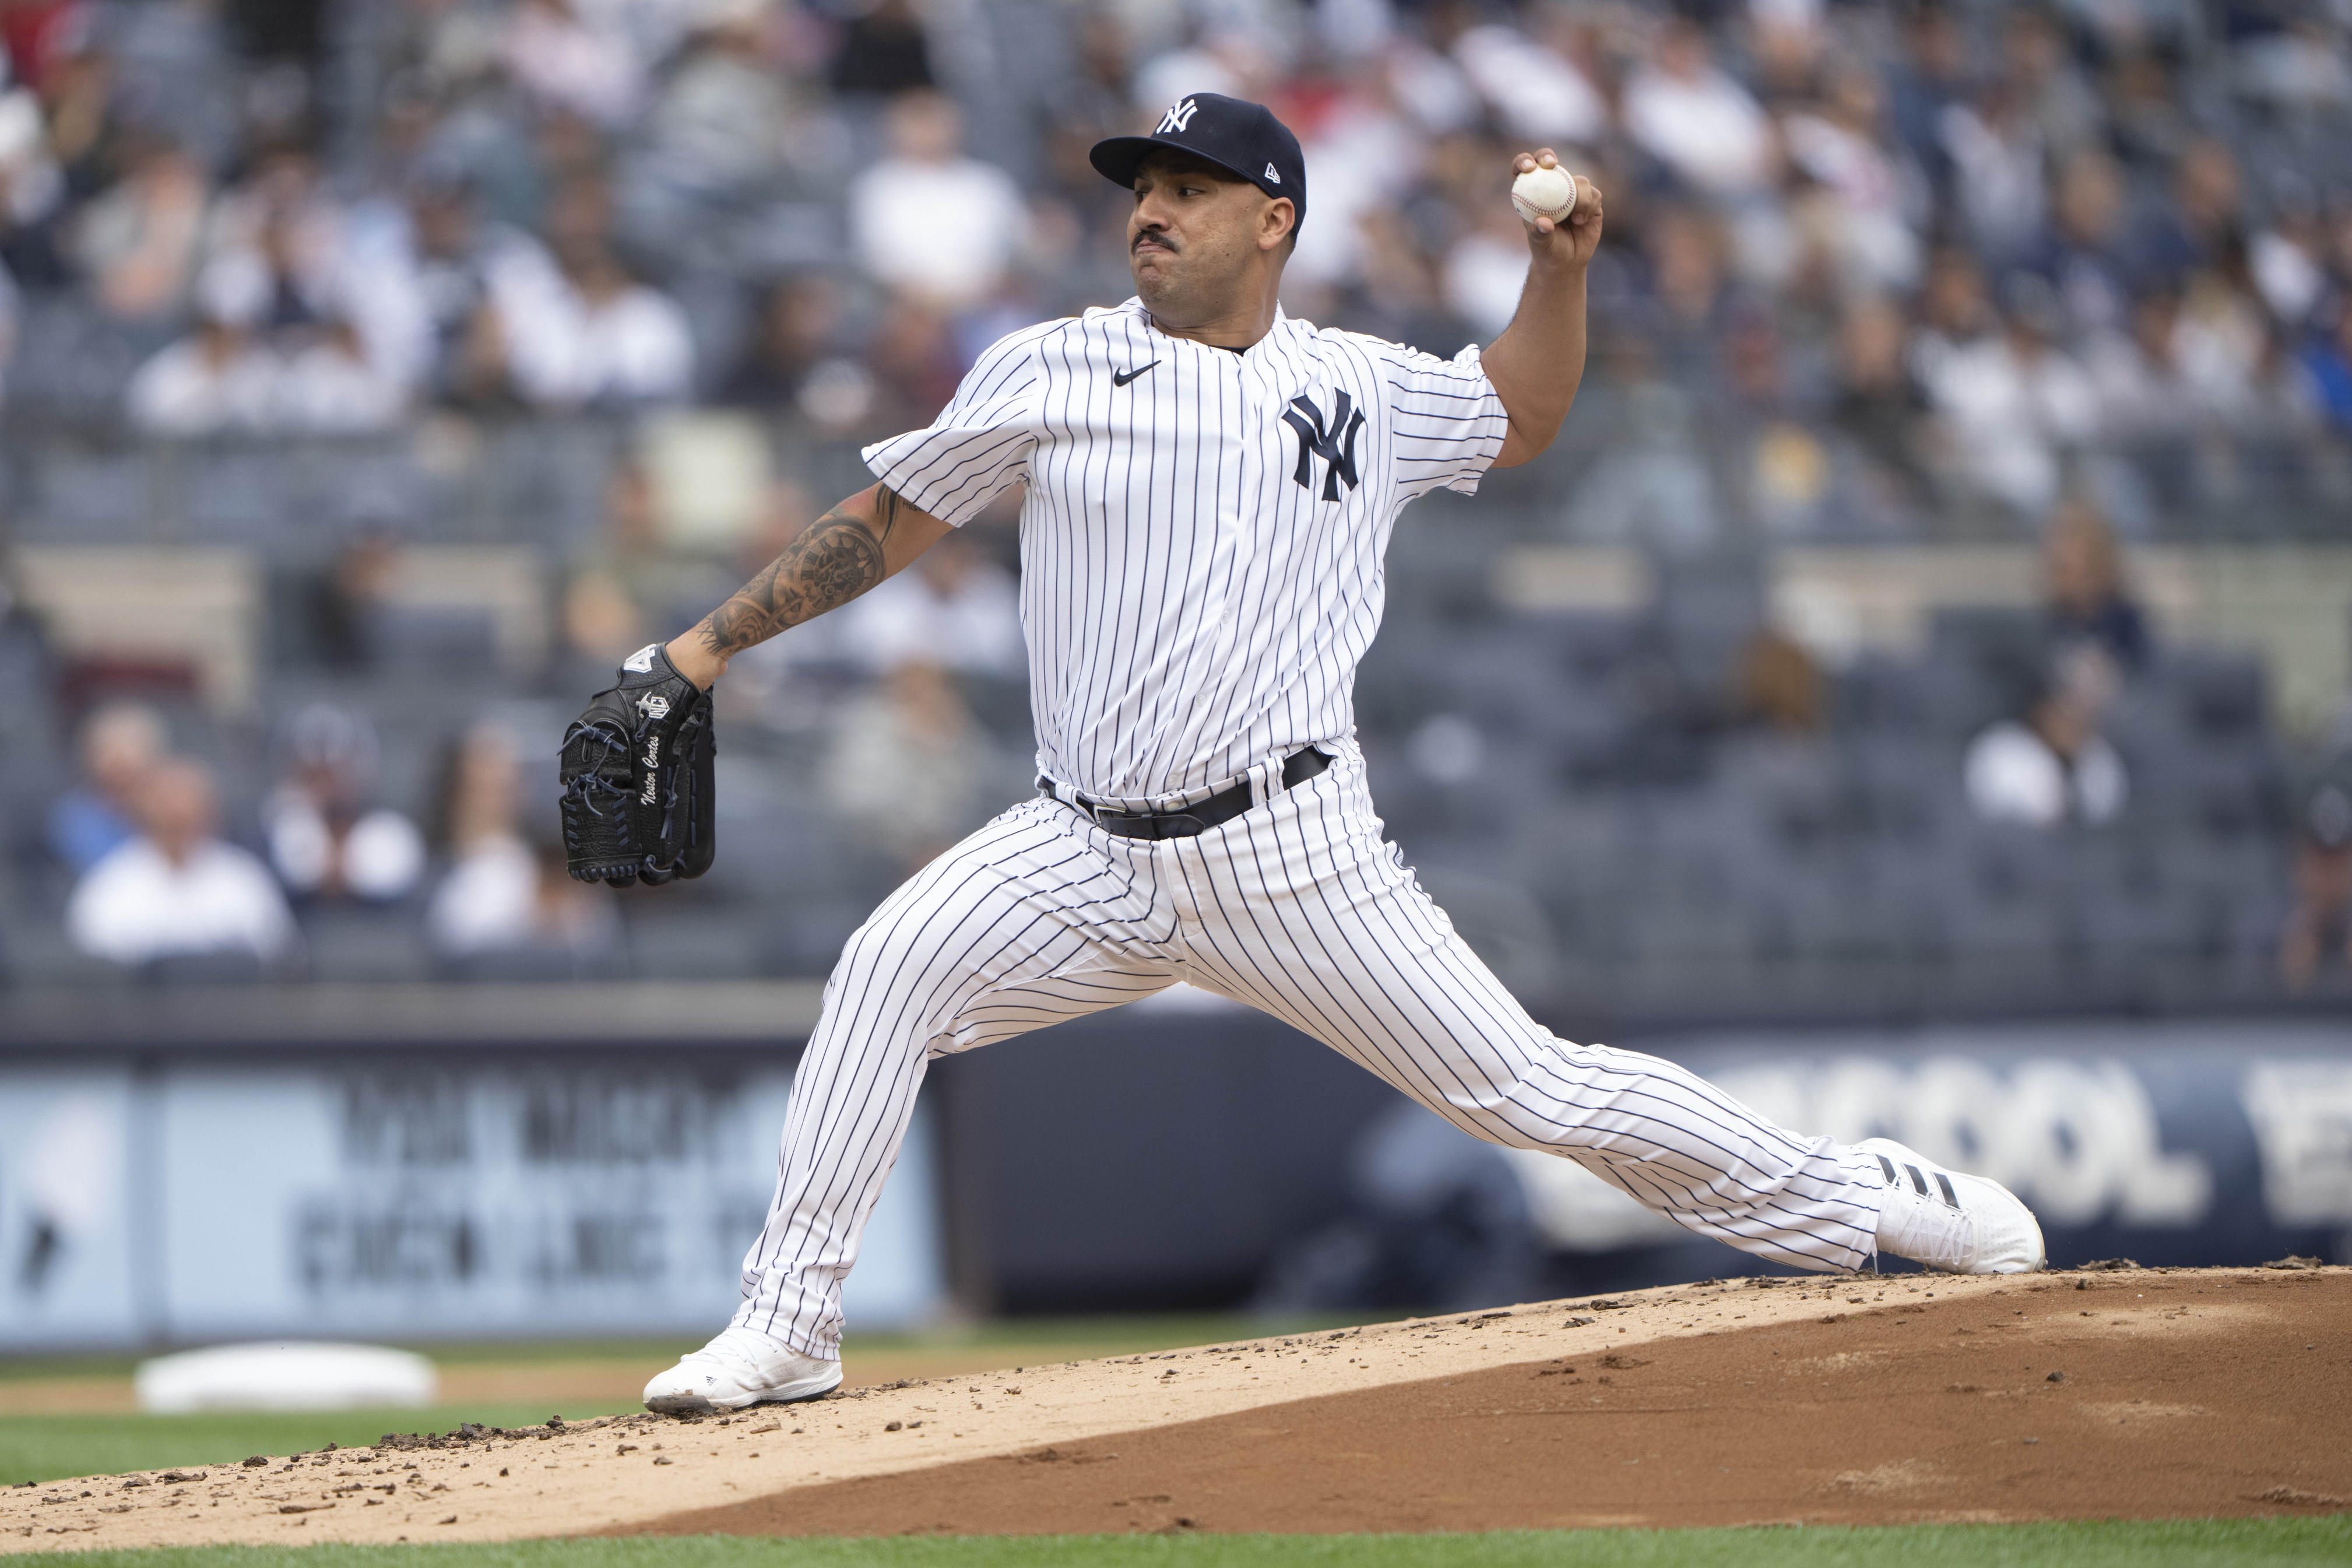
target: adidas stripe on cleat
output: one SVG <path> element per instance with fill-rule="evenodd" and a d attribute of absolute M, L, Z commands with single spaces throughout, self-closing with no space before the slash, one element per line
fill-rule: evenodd
<path fill-rule="evenodd" d="M 2002 1274 L 2037 1271 L 2046 1265 L 2042 1232 L 2030 1209 L 1998 1182 L 1943 1168 L 1894 1140 L 1870 1139 L 1854 1145 L 1856 1152 L 1869 1158 L 1886 1188 L 1876 1239 L 1880 1249 L 1939 1271 L 1967 1274 Z"/>

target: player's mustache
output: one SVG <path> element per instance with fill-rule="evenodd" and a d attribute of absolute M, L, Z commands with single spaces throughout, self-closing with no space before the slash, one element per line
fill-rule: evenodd
<path fill-rule="evenodd" d="M 1148 228 L 1138 234 L 1130 245 L 1131 252 L 1148 240 L 1174 253 L 1181 250 L 1181 247 L 1173 236 L 1166 231 Z"/>

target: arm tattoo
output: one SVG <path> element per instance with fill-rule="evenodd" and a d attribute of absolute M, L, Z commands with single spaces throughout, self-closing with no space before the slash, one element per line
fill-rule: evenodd
<path fill-rule="evenodd" d="M 699 631 L 706 647 L 725 658 L 856 597 L 882 581 L 887 571 L 884 549 L 903 503 L 888 487 L 878 487 L 876 502 L 878 527 L 839 505 L 811 524 L 778 558 L 702 622 Z"/>

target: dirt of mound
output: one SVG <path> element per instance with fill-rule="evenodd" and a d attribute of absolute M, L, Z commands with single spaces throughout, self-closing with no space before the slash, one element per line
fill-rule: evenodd
<path fill-rule="evenodd" d="M 1923 1300 L 1811 1319 L 1304 1400 L 1073 1446 L 790 1491 L 658 1521 L 653 1532 L 756 1534 L 1014 1533 L 1118 1531 L 1372 1531 L 2175 1516 L 2326 1511 L 2352 1508 L 2352 1280 L 2340 1273 L 2289 1286 L 2175 1275 L 2100 1276 L 2087 1291 L 2037 1284 L 2008 1295 Z"/>
<path fill-rule="evenodd" d="M 1919 1277 L 1718 1283 L 1296 1337 L 862 1388 L 815 1404 L 685 1422 L 638 1415 L 528 1432 L 481 1433 L 182 1472 L 90 1479 L 0 1492 L 0 1551 L 248 1542 L 484 1540 L 600 1533 L 879 1534 L 912 1531 L 1339 1531 L 2295 1513 L 2352 1506 L 2352 1269 L 2118 1271 L 1995 1280 Z"/>

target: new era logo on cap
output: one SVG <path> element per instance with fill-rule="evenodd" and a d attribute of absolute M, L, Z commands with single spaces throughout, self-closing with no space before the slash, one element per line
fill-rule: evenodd
<path fill-rule="evenodd" d="M 1110 138 L 1097 143 L 1089 153 L 1093 167 L 1115 183 L 1131 187 L 1142 161 L 1162 148 L 1178 148 L 1222 167 L 1269 195 L 1291 201 L 1297 221 L 1304 221 L 1306 185 L 1302 154 L 1296 136 L 1265 107 L 1213 92 L 1189 94 L 1167 109 L 1150 135 Z"/>

